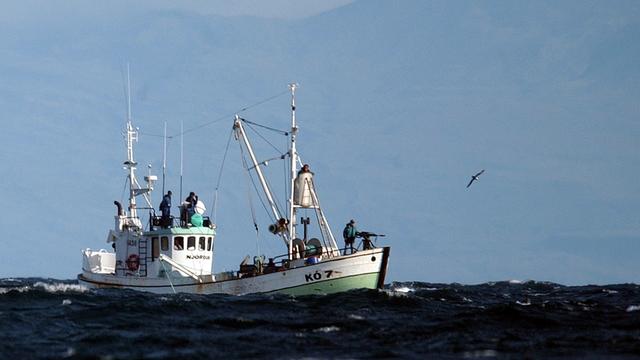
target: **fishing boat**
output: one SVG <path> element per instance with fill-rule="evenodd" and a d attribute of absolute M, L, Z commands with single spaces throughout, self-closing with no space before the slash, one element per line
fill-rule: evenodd
<path fill-rule="evenodd" d="M 122 288 L 158 293 L 172 293 L 225 294 L 280 293 L 292 295 L 327 294 L 362 288 L 374 289 L 383 287 L 390 253 L 390 247 L 377 247 L 374 242 L 378 235 L 366 231 L 355 234 L 363 241 L 354 249 L 340 249 L 320 205 L 314 182 L 314 174 L 301 162 L 296 146 L 298 131 L 295 100 L 296 84 L 290 84 L 291 104 L 291 127 L 287 134 L 288 152 L 281 157 L 287 163 L 288 177 L 286 209 L 282 211 L 275 200 L 262 168 L 267 162 L 258 160 L 245 130 L 246 121 L 237 115 L 233 120 L 233 132 L 248 160 L 246 170 L 252 172 L 259 182 L 272 223 L 267 227 L 271 235 L 281 238 L 286 248 L 286 253 L 268 258 L 262 255 L 244 257 L 236 270 L 213 273 L 214 256 L 231 256 L 215 254 L 216 225 L 204 212 L 204 205 L 199 201 L 189 208 L 184 204 L 180 205 L 180 218 L 155 215 L 151 201 L 151 195 L 158 177 L 150 174 L 144 177 L 144 186 L 139 182 L 136 172 L 137 163 L 134 159 L 134 143 L 138 138 L 138 130 L 132 125 L 130 110 L 126 126 L 127 159 L 124 163 L 129 191 L 127 208 L 116 201 L 115 226 L 108 232 L 107 241 L 114 250 L 82 250 L 83 266 L 78 278 L 79 283 L 91 288 Z M 315 215 L 318 237 L 306 238 L 311 222 L 308 217 L 297 218 L 301 211 Z M 149 210 L 149 219 L 143 223 L 139 210 Z M 138 206 L 138 198 L 145 200 L 143 206 Z"/>

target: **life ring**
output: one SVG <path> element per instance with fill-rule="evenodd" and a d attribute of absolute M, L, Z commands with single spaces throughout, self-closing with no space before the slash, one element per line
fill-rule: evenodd
<path fill-rule="evenodd" d="M 136 254 L 130 254 L 126 261 L 127 268 L 131 271 L 137 271 L 139 268 L 140 263 L 139 258 L 140 257 Z"/>

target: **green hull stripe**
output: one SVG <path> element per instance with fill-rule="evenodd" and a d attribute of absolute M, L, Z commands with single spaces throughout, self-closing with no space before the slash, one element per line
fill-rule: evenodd
<path fill-rule="evenodd" d="M 268 293 L 278 293 L 298 296 L 302 295 L 321 294 L 327 294 L 351 290 L 361 288 L 376 289 L 378 281 L 378 272 L 363 274 L 315 282 L 288 288 L 276 290 Z"/>

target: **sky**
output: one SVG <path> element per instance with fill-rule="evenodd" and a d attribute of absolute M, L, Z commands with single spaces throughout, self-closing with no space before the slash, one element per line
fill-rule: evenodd
<path fill-rule="evenodd" d="M 278 255 L 287 252 L 280 240 L 268 236 L 268 221 L 256 195 L 249 196 L 237 143 L 232 140 L 221 176 L 219 175 L 234 114 L 280 130 L 289 125 L 288 83 L 298 82 L 299 151 L 314 171 L 320 199 L 337 237 L 347 220 L 355 218 L 360 229 L 387 234 L 378 243 L 392 247 L 387 281 L 457 282 L 467 284 L 516 279 L 575 284 L 637 283 L 640 272 L 640 153 L 637 145 L 640 134 L 640 42 L 640 5 L 634 1 L 352 1 L 221 1 L 55 2 L 34 0 L 4 3 L 0 18 L 0 97 L 2 123 L 0 160 L 5 164 L 0 193 L 6 204 L 0 212 L 0 225 L 6 230 L 0 260 L 0 277 L 74 278 L 81 268 L 81 248 L 107 248 L 105 241 L 115 213 L 113 200 L 123 201 L 125 99 L 123 93 L 123 69 L 130 63 L 132 78 L 132 115 L 141 132 L 135 158 L 159 176 L 162 162 L 162 131 L 166 121 L 169 134 L 167 185 L 175 194 L 179 194 L 179 135 L 181 123 L 185 128 L 184 193 L 195 190 L 211 209 L 220 177 L 215 219 L 218 226 L 214 271 L 234 270 L 246 254 Z M 269 131 L 262 134 L 275 148 L 256 136 L 256 150 L 262 159 L 282 154 L 286 140 Z M 273 160 L 266 170 L 276 189 L 282 182 L 283 165 Z M 466 189 L 470 176 L 485 168 L 480 180 Z M 156 208 L 162 198 L 160 188 L 152 194 Z M 252 205 L 261 231 L 253 231 Z"/>
<path fill-rule="evenodd" d="M 0 15 L 0 21 L 14 23 L 34 23 L 58 21 L 67 17 L 107 17 L 161 10 L 186 12 L 201 15 L 215 15 L 229 17 L 249 16 L 254 17 L 277 19 L 302 19 L 322 13 L 353 2 L 353 0 L 326 0 L 322 1 L 306 0 L 272 0 L 268 1 L 254 0 L 237 0 L 233 1 L 217 0 L 193 0 L 173 1 L 169 0 L 143 1 L 134 2 L 123 0 L 116 0 L 107 2 L 75 0 L 59 1 L 26 0 L 22 1 L 3 1 L 3 11 Z"/>

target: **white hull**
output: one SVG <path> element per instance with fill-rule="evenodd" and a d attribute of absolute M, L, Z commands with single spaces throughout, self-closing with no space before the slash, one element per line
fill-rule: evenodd
<path fill-rule="evenodd" d="M 384 283 L 389 253 L 389 248 L 375 248 L 375 249 L 360 251 L 352 255 L 340 256 L 333 259 L 328 259 L 316 264 L 303 266 L 282 271 L 250 277 L 238 278 L 216 281 L 210 276 L 203 276 L 198 280 L 188 277 L 174 277 L 170 279 L 157 277 L 121 276 L 110 274 L 94 273 L 86 270 L 78 276 L 79 283 L 91 288 L 117 288 L 130 289 L 161 294 L 167 294 L 176 292 L 202 294 L 229 294 L 238 295 L 254 293 L 281 293 L 297 295 L 332 293 L 358 288 L 380 288 Z"/>

